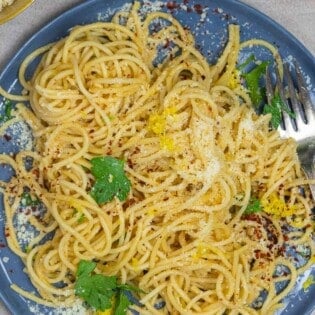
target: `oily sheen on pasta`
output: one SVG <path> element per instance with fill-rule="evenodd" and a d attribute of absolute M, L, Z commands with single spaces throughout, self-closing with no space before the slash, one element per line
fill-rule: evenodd
<path fill-rule="evenodd" d="M 24 262 L 27 273 L 39 294 L 33 294 L 13 285 L 14 290 L 32 300 L 48 306 L 70 306 L 75 302 L 74 283 L 78 262 L 83 259 L 97 262 L 97 273 L 117 276 L 122 283 L 130 283 L 143 290 L 137 294 L 141 305 L 130 306 L 141 314 L 273 314 L 294 285 L 298 275 L 310 266 L 312 254 L 311 201 L 296 153 L 296 143 L 291 139 L 280 139 L 278 132 L 269 128 L 270 115 L 257 115 L 252 108 L 250 99 L 237 74 L 236 65 L 240 48 L 250 44 L 263 45 L 272 50 L 281 70 L 281 61 L 276 50 L 269 43 L 251 41 L 240 45 L 238 25 L 229 25 L 229 40 L 216 64 L 210 65 L 195 47 L 193 36 L 170 15 L 160 12 L 149 13 L 144 17 L 139 15 L 139 3 L 135 3 L 130 12 L 118 12 L 109 23 L 99 22 L 74 28 L 67 37 L 34 51 L 21 65 L 19 78 L 26 92 L 24 96 L 15 96 L 2 91 L 3 96 L 19 101 L 29 100 L 32 112 L 21 103 L 17 103 L 16 116 L 26 121 L 32 128 L 35 144 L 34 151 L 22 151 L 13 158 L 1 154 L 0 162 L 10 164 L 17 174 L 7 183 L 3 183 L 6 218 L 7 240 L 10 247 Z M 126 201 L 114 200 L 99 206 L 90 194 L 94 179 L 90 171 L 92 157 L 111 156 L 125 161 L 125 172 L 131 182 L 131 190 Z M 45 214 L 29 216 L 29 220 L 38 233 L 25 249 L 20 244 L 14 222 L 25 187 L 43 202 Z M 299 265 L 284 250 L 291 246 L 302 246 L 308 250 L 308 262 Z M 265 211 L 249 215 L 243 214 L 253 196 L 261 201 Z M 24 75 L 30 61 L 42 55 L 41 60 L 32 78 L 28 82 Z M 157 21 L 164 21 L 163 28 L 155 30 L 151 27 Z M 277 276 L 275 272 L 280 266 L 288 271 Z M 25 166 L 25 159 L 33 160 L 31 170 Z M 286 285 L 279 291 L 276 284 L 284 281 Z M 162 300 L 166 305 L 158 309 L 155 304 Z M 263 291 L 265 297 L 258 300 Z M 63 288 L 55 285 L 62 282 Z"/>

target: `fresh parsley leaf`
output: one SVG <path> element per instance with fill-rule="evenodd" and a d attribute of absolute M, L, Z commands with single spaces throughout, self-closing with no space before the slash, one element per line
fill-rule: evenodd
<path fill-rule="evenodd" d="M 89 275 L 93 272 L 96 267 L 96 263 L 91 261 L 81 260 L 78 265 L 77 274 L 76 273 L 77 277 L 79 277 L 85 275 Z"/>
<path fill-rule="evenodd" d="M 21 204 L 24 206 L 38 206 L 40 204 L 40 200 L 37 197 L 33 198 L 29 192 L 23 192 L 21 196 Z"/>
<path fill-rule="evenodd" d="M 237 69 L 241 71 L 249 65 L 250 63 L 255 61 L 256 59 L 254 54 L 251 54 L 243 63 L 237 66 Z"/>
<path fill-rule="evenodd" d="M 267 66 L 269 65 L 269 61 L 265 61 L 260 63 L 260 64 L 256 66 L 250 71 L 246 73 L 242 73 L 242 77 L 244 78 L 246 82 L 246 86 L 249 92 L 249 94 L 255 108 L 257 108 L 263 100 L 264 98 L 265 93 L 265 89 L 264 88 L 260 86 L 260 81 L 263 75 L 265 74 Z"/>
<path fill-rule="evenodd" d="M 270 113 L 271 115 L 271 119 L 270 123 L 273 128 L 277 129 L 280 124 L 281 120 L 281 112 L 283 111 L 287 112 L 290 117 L 295 118 L 295 113 L 291 111 L 288 107 L 283 101 L 280 96 L 278 92 L 271 100 L 271 104 L 267 104 L 264 106 L 263 113 L 266 114 Z"/>
<path fill-rule="evenodd" d="M 125 294 L 123 290 L 120 290 L 117 297 L 115 307 L 114 314 L 112 315 L 125 315 L 129 306 L 129 305 L 133 304 L 132 303 Z"/>
<path fill-rule="evenodd" d="M 262 207 L 260 200 L 254 197 L 251 197 L 248 204 L 246 210 L 245 208 L 244 214 L 251 214 L 259 212 L 263 210 Z"/>
<path fill-rule="evenodd" d="M 141 290 L 131 285 L 125 284 L 118 284 L 116 276 L 107 276 L 95 273 L 96 263 L 92 261 L 81 260 L 79 263 L 76 275 L 75 294 L 80 297 L 89 305 L 97 310 L 103 311 L 107 309 L 113 309 L 115 315 L 125 315 L 129 305 L 136 303 L 128 297 L 128 291 L 141 291 Z M 113 300 L 115 302 L 113 308 Z"/>
<path fill-rule="evenodd" d="M 1 116 L 0 114 L 0 122 L 5 122 L 13 118 L 13 116 L 11 114 L 12 108 L 13 110 L 13 105 L 11 101 L 9 100 L 5 100 L 4 103 L 4 112 Z"/>
<path fill-rule="evenodd" d="M 96 266 L 95 262 L 80 261 L 79 266 L 77 272 L 77 279 L 75 285 L 75 294 L 80 297 L 89 305 L 95 308 L 95 309 L 103 311 L 112 307 L 112 299 L 115 294 L 114 290 L 117 286 L 117 280 L 115 276 L 106 276 L 99 274 L 92 273 Z"/>
<path fill-rule="evenodd" d="M 96 180 L 91 190 L 91 196 L 95 199 L 98 204 L 102 204 L 110 201 L 117 197 L 120 201 L 124 201 L 127 197 L 130 190 L 131 184 L 130 180 L 127 177 L 124 172 L 124 161 L 115 158 L 110 156 L 106 156 L 104 157 L 96 157 L 91 160 L 92 168 L 91 166 L 91 171 Z"/>

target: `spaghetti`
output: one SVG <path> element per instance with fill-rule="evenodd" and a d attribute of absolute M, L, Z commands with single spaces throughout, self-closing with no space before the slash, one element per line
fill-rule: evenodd
<path fill-rule="evenodd" d="M 48 306 L 70 306 L 75 302 L 74 287 L 75 275 L 80 259 L 97 261 L 97 274 L 117 275 L 122 283 L 132 283 L 142 290 L 139 294 L 140 304 L 130 307 L 142 314 L 271 314 L 282 306 L 281 301 L 292 290 L 298 275 L 310 266 L 313 253 L 311 212 L 312 204 L 296 153 L 296 143 L 291 139 L 280 139 L 278 132 L 269 128 L 270 115 L 257 116 L 251 105 L 251 100 L 235 74 L 239 50 L 247 43 L 240 44 L 238 25 L 229 25 L 229 39 L 225 49 L 215 65 L 210 65 L 195 47 L 193 36 L 170 15 L 160 12 L 151 12 L 143 19 L 138 15 L 139 5 L 136 1 L 130 12 L 118 12 L 110 23 L 99 22 L 74 28 L 67 37 L 33 52 L 21 65 L 19 79 L 28 95 L 15 97 L 0 90 L 5 97 L 20 101 L 29 100 L 32 112 L 21 104 L 17 105 L 16 113 L 32 127 L 35 143 L 34 151 L 22 151 L 13 158 L 1 154 L 0 160 L 13 168 L 16 175 L 7 183 L 3 183 L 8 246 L 24 261 L 27 272 L 40 296 L 27 292 L 14 285 L 13 289 L 30 299 Z M 91 171 L 91 159 L 98 156 L 110 156 L 125 160 L 125 172 L 133 185 L 126 201 L 117 200 L 98 205 L 89 193 L 94 181 Z M 25 189 L 42 202 L 43 212 L 29 215 L 29 223 L 38 232 L 27 246 L 21 246 L 13 220 L 21 205 Z M 286 251 L 298 246 L 305 248 L 308 256 L 304 263 L 297 264 Z M 29 63 L 41 54 L 41 60 L 31 80 L 27 82 L 24 75 Z M 251 214 L 246 212 L 253 199 L 260 200 L 264 211 Z M 157 19 L 165 22 L 163 29 L 153 31 L 149 28 Z M 267 45 L 272 51 L 281 66 L 279 55 L 271 45 Z M 27 159 L 32 159 L 32 167 L 24 166 Z M 160 308 L 155 307 L 161 299 L 166 306 Z M 286 286 L 277 289 L 282 282 Z"/>

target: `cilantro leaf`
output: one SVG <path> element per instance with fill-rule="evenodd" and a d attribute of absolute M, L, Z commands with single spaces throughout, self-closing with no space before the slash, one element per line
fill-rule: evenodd
<path fill-rule="evenodd" d="M 281 120 L 281 112 L 283 111 L 287 112 L 289 116 L 293 118 L 295 117 L 295 113 L 291 111 L 288 107 L 283 101 L 280 96 L 277 92 L 273 98 L 272 97 L 271 104 L 267 104 L 264 106 L 263 113 L 266 114 L 270 113 L 272 117 L 270 122 L 271 126 L 275 129 L 277 129 L 280 124 Z"/>
<path fill-rule="evenodd" d="M 91 171 L 96 180 L 91 190 L 91 196 L 95 199 L 98 204 L 102 204 L 113 200 L 115 196 L 121 201 L 124 201 L 127 197 L 130 190 L 131 184 L 130 180 L 127 177 L 124 172 L 124 161 L 115 158 L 110 156 L 106 156 L 104 157 L 96 157 L 91 160 L 92 168 L 91 166 Z"/>
<path fill-rule="evenodd" d="M 125 315 L 129 306 L 129 305 L 133 304 L 132 303 L 125 294 L 123 290 L 120 290 L 117 297 L 115 307 L 114 314 L 112 315 Z"/>
<path fill-rule="evenodd" d="M 117 280 L 115 276 L 106 276 L 99 274 L 94 274 L 92 273 L 96 266 L 95 262 L 80 261 L 79 266 L 77 272 L 77 279 L 75 285 L 75 294 L 85 300 L 86 303 L 91 306 L 98 310 L 102 310 L 103 311 L 112 307 L 112 299 L 115 294 L 114 290 L 117 286 Z"/>
<path fill-rule="evenodd" d="M 13 105 L 11 101 L 9 100 L 5 100 L 4 103 L 4 113 L 0 115 L 0 122 L 5 122 L 13 118 L 13 116 L 11 114 L 12 108 L 13 110 Z"/>
<path fill-rule="evenodd" d="M 251 214 L 256 213 L 262 211 L 262 206 L 260 200 L 254 197 L 251 197 L 248 204 L 246 210 L 245 208 L 244 214 Z"/>
<path fill-rule="evenodd" d="M 251 71 L 247 73 L 243 73 L 242 76 L 245 80 L 246 82 L 246 86 L 249 92 L 249 94 L 255 108 L 257 108 L 262 101 L 263 101 L 265 93 L 264 88 L 260 86 L 260 81 L 263 75 L 265 74 L 267 66 L 269 65 L 269 61 L 265 61 L 263 62 L 262 62 L 251 70 Z"/>

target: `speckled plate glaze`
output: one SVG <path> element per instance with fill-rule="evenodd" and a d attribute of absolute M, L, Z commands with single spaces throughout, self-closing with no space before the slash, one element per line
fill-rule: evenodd
<path fill-rule="evenodd" d="M 210 62 L 214 62 L 219 54 L 221 53 L 227 38 L 227 24 L 236 23 L 241 25 L 241 39 L 256 38 L 261 38 L 277 45 L 283 58 L 289 62 L 295 57 L 298 61 L 306 75 L 313 101 L 315 97 L 315 58 L 299 41 L 279 25 L 266 16 L 254 9 L 236 0 L 195 0 L 183 1 L 178 0 L 176 6 L 166 5 L 166 1 L 144 1 L 144 10 L 155 8 L 171 11 L 182 23 L 194 30 L 197 45 Z M 24 58 L 35 49 L 45 44 L 56 40 L 68 34 L 68 30 L 78 24 L 85 24 L 101 20 L 109 20 L 115 11 L 131 2 L 130 0 L 91 0 L 83 3 L 66 12 L 42 28 L 25 43 L 6 67 L 0 76 L 0 85 L 13 93 L 20 93 L 21 87 L 17 81 L 18 68 Z M 27 290 L 33 291 L 34 289 L 27 276 L 23 271 L 23 264 L 20 259 L 7 248 L 4 229 L 4 215 L 2 201 L 2 197 L 0 193 L 0 297 L 12 314 L 56 314 L 52 309 L 36 305 L 20 296 L 10 289 L 10 284 L 15 283 Z M 301 289 L 303 282 L 311 272 L 315 277 L 315 267 L 298 280 L 295 290 L 285 299 L 285 308 L 277 313 L 283 315 L 294 315 L 298 314 L 309 315 L 315 310 L 315 286 L 311 286 L 307 292 Z M 18 148 L 4 139 L 0 137 L 0 153 L 16 152 Z M 254 52 L 262 59 L 270 59 L 270 54 L 263 49 L 259 49 Z M 8 179 L 11 173 L 0 165 L 0 180 Z M 28 77 L 33 73 L 36 61 L 29 68 L 27 73 Z M 246 50 L 240 58 L 246 58 Z M 0 109 L 3 102 L 0 98 Z"/>

